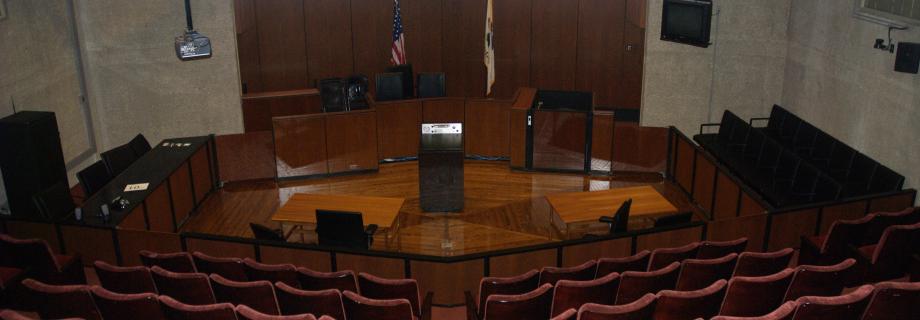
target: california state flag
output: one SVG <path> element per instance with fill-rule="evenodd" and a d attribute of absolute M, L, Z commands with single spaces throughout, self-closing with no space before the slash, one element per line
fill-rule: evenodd
<path fill-rule="evenodd" d="M 485 43 L 484 58 L 484 64 L 487 70 L 486 97 L 491 93 L 492 86 L 495 81 L 495 67 L 494 54 L 493 31 L 493 0 L 488 0 L 487 5 L 485 35 L 484 39 Z"/>

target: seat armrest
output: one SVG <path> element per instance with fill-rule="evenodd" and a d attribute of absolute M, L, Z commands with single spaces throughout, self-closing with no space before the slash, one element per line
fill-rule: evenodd
<path fill-rule="evenodd" d="M 475 300 L 470 291 L 464 291 L 467 317 L 467 320 L 478 320 L 478 312 Z"/>
<path fill-rule="evenodd" d="M 421 319 L 424 320 L 431 320 L 432 315 L 431 314 L 432 306 L 432 302 L 434 294 L 434 293 L 430 291 L 426 293 L 425 297 L 422 302 L 422 315 Z"/>
<path fill-rule="evenodd" d="M 719 123 L 705 123 L 700 125 L 700 134 L 703 134 L 703 131 L 705 127 L 712 127 L 714 126 L 719 127 L 722 125 Z"/>
<path fill-rule="evenodd" d="M 757 121 L 765 121 L 763 120 L 769 121 L 770 118 L 768 117 L 758 117 L 754 118 L 751 118 L 749 121 L 749 126 L 750 124 L 753 128 L 754 126 L 754 122 Z"/>

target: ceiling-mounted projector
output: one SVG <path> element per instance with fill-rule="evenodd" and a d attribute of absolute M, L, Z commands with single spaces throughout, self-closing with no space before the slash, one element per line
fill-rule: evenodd
<path fill-rule="evenodd" d="M 190 0 L 185 0 L 185 5 L 187 28 L 186 32 L 182 35 L 176 37 L 175 42 L 175 48 L 177 56 L 180 60 L 186 61 L 191 60 L 207 58 L 211 57 L 212 53 L 211 43 L 208 37 L 200 34 L 194 30 L 191 13 Z"/>

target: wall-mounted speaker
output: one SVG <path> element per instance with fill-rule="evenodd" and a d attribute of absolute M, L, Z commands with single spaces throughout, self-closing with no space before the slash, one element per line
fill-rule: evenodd
<path fill-rule="evenodd" d="M 897 50 L 895 66 L 895 71 L 916 74 L 920 68 L 920 43 L 900 42 L 899 41 Z"/>

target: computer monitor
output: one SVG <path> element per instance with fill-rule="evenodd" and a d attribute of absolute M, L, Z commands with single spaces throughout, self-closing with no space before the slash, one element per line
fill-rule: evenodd
<path fill-rule="evenodd" d="M 316 230 L 320 245 L 355 248 L 362 248 L 366 249 L 368 246 L 368 237 L 365 231 L 363 221 L 362 214 L 358 212 L 353 212 L 316 209 L 316 221 L 317 225 Z"/>

